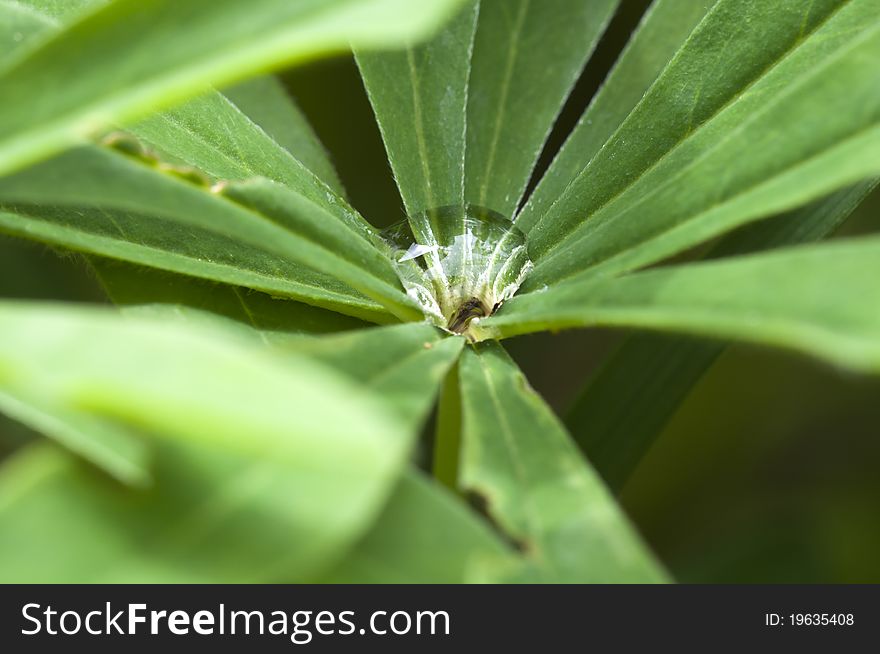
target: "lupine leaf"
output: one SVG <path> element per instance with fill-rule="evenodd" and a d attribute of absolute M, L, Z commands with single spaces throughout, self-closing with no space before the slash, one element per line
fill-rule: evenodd
<path fill-rule="evenodd" d="M 251 79 L 224 90 L 223 94 L 252 121 L 262 129 L 272 140 L 294 156 L 308 169 L 340 196 L 346 194 L 328 154 L 302 112 L 289 95 L 279 80 L 270 76 L 265 76 Z"/>
<path fill-rule="evenodd" d="M 154 484 L 147 490 L 126 490 L 54 453 L 29 454 L 7 465 L 0 474 L 0 519 L 4 523 L 0 576 L 5 581 L 229 581 L 302 579 L 334 560 L 372 521 L 403 462 L 412 439 L 398 417 L 370 394 L 327 367 L 288 353 L 282 361 L 225 330 L 186 326 L 165 320 L 117 316 L 106 310 L 89 310 L 5 303 L 0 310 L 0 386 L 24 391 L 71 410 L 137 427 L 154 435 Z M 44 562 L 45 549 L 63 541 L 66 545 Z M 338 411 L 338 397 L 345 397 L 345 411 Z"/>
<path fill-rule="evenodd" d="M 880 60 L 880 7 L 872 0 L 773 3 L 720 1 L 711 11 L 627 120 L 559 199 L 530 230 L 530 251 L 538 263 L 524 288 L 529 291 L 585 270 L 587 275 L 617 273 L 653 263 L 749 221 L 792 208 L 876 173 L 880 165 L 880 87 L 876 83 L 876 70 Z"/>
<path fill-rule="evenodd" d="M 59 405 L 37 394 L 18 388 L 2 387 L 0 391 L 0 412 L 28 427 L 51 438 L 64 447 L 109 473 L 123 483 L 139 486 L 147 486 L 151 479 L 148 448 L 143 439 L 120 426 L 108 425 L 93 417 Z"/>
<path fill-rule="evenodd" d="M 187 322 L 195 326 L 203 325 L 224 327 L 252 342 L 267 345 L 272 355 L 283 363 L 285 352 L 295 355 L 291 365 L 295 366 L 302 356 L 320 362 L 352 380 L 371 393 L 396 414 L 411 433 L 419 430 L 433 404 L 443 378 L 458 358 L 465 340 L 461 337 L 451 337 L 424 322 L 365 329 L 353 329 L 345 333 L 321 335 L 295 329 L 296 317 L 291 321 L 295 328 L 289 328 L 286 322 L 274 323 L 279 315 L 270 311 L 267 320 L 258 315 L 251 315 L 251 322 L 232 315 L 236 322 L 227 321 L 225 313 L 210 307 L 206 310 L 195 310 L 196 302 L 191 302 L 183 310 L 172 303 L 141 306 L 126 310 L 126 314 Z"/>
<path fill-rule="evenodd" d="M 514 564 L 511 550 L 455 498 L 444 489 L 415 472 L 404 475 L 378 519 L 362 541 L 355 545 L 340 565 L 319 580 L 325 583 L 460 583 L 489 580 L 501 575 Z"/>
<path fill-rule="evenodd" d="M 678 0 L 654 0 L 602 86 L 598 91 L 516 219 L 519 228 L 527 232 L 587 165 L 633 110 L 714 2 L 682 2 Z"/>
<path fill-rule="evenodd" d="M 59 33 L 36 49 L 25 49 L 0 69 L 0 94 L 5 99 L 0 108 L 0 172 L 8 172 L 58 151 L 113 123 L 125 122 L 196 95 L 210 84 L 221 85 L 264 70 L 349 48 L 349 43 L 362 47 L 387 47 L 418 38 L 438 26 L 460 2 L 456 0 L 426 0 L 417 4 L 406 0 L 170 0 L 117 0 L 64 27 Z"/>
<path fill-rule="evenodd" d="M 339 220 L 305 198 L 273 182 L 256 180 L 229 185 L 222 193 L 211 193 L 205 185 L 162 172 L 150 163 L 105 149 L 92 147 L 78 149 L 0 181 L 0 226 L 7 231 L 83 251 L 253 288 L 362 317 L 382 319 L 373 302 L 365 301 L 336 279 L 353 284 L 376 301 L 381 296 L 389 309 L 409 318 L 420 316 L 402 290 L 389 261 L 374 247 L 366 226 L 361 230 Z M 345 246 L 331 251 L 335 243 Z"/>
<path fill-rule="evenodd" d="M 262 175 L 306 191 L 327 208 L 354 223 L 362 222 L 337 194 L 340 188 L 338 179 L 324 151 L 304 117 L 276 80 L 264 76 L 230 88 L 227 92 L 234 102 L 213 91 L 185 105 L 151 117 L 134 128 L 139 135 L 166 160 L 195 166 L 216 179 L 241 179 Z M 117 303 L 175 301 L 205 308 L 212 304 L 225 315 L 252 322 L 256 317 L 277 327 L 282 319 L 288 321 L 288 329 L 324 330 L 359 323 L 305 305 L 275 302 L 240 287 L 204 283 L 192 278 L 102 260 L 93 262 L 105 286 L 112 284 L 111 294 Z M 62 7 L 53 3 L 31 2 L 27 5 L 12 5 L 36 22 L 32 30 L 59 28 Z M 88 2 L 67 3 L 64 8 L 73 4 L 88 5 Z M 332 187 L 329 191 L 315 175 Z M 107 218 L 98 212 L 97 221 Z M 268 313 L 279 313 L 272 319 Z"/>
<path fill-rule="evenodd" d="M 8 0 L 0 0 L 0 44 L 3 48 L 0 52 L 0 63 L 19 49 L 27 47 L 42 33 L 50 31 L 56 23 L 54 19 L 45 15 L 25 4 Z"/>
<path fill-rule="evenodd" d="M 263 176 L 306 192 L 309 197 L 361 232 L 366 224 L 339 194 L 341 185 L 325 152 L 304 117 L 276 79 L 265 77 L 251 80 L 228 89 L 224 95 L 212 92 L 184 105 L 152 116 L 131 129 L 163 158 L 193 166 L 215 178 L 226 180 Z M 292 301 L 280 302 L 245 288 L 202 281 L 153 269 L 132 266 L 108 260 L 92 261 L 92 265 L 114 301 L 121 304 L 164 302 L 214 311 L 258 328 L 291 332 L 322 332 L 348 328 L 364 324 L 345 316 Z"/>
<path fill-rule="evenodd" d="M 523 375 L 498 344 L 484 344 L 473 350 L 466 350 L 461 362 L 461 385 L 464 423 L 460 487 L 476 495 L 499 527 L 518 543 L 527 557 L 534 561 L 542 580 L 556 582 L 658 582 L 665 577 L 596 474 L 589 467 L 550 408 L 528 385 Z"/>
<path fill-rule="evenodd" d="M 278 298 L 244 287 L 217 283 L 107 259 L 92 257 L 90 263 L 110 298 L 116 305 L 125 306 L 130 312 L 134 306 L 139 311 L 170 311 L 179 319 L 203 319 L 202 312 L 209 312 L 254 329 L 262 340 L 270 343 L 273 335 L 308 334 L 319 334 L 364 328 L 370 324 L 349 316 L 288 299 Z"/>
<path fill-rule="evenodd" d="M 566 423 L 581 448 L 612 489 L 619 490 L 685 397 L 724 349 L 725 344 L 692 338 L 660 334 L 645 333 L 630 336 L 606 361 L 585 387 L 568 412 Z M 710 256 L 730 256 L 782 246 L 819 240 L 838 227 L 877 183 L 870 181 L 841 191 L 801 209 L 750 226 L 726 237 L 710 252 Z"/>
<path fill-rule="evenodd" d="M 412 431 L 416 431 L 424 420 L 433 403 L 445 374 L 457 359 L 464 342 L 462 337 L 445 337 L 435 328 L 423 323 L 376 328 L 317 338 L 286 339 L 280 343 L 295 352 L 320 361 L 350 376 L 362 387 L 372 391 L 394 410 Z"/>
<path fill-rule="evenodd" d="M 167 161 L 180 161 L 220 180 L 243 180 L 260 176 L 272 179 L 304 194 L 358 231 L 369 233 L 368 225 L 340 196 L 341 185 L 326 154 L 305 118 L 276 79 L 265 77 L 254 79 L 231 88 L 223 95 L 211 92 L 179 107 L 154 115 L 130 129 Z M 92 264 L 98 268 L 100 277 L 116 303 L 166 301 L 216 311 L 258 327 L 264 324 L 287 331 L 332 331 L 358 324 L 348 317 L 298 303 L 272 301 L 268 296 L 241 288 L 200 282 L 194 279 L 141 268 L 135 276 L 132 268 L 106 261 Z"/>
<path fill-rule="evenodd" d="M 508 336 L 538 329 L 556 329 L 574 326 L 618 326 L 681 332 L 715 338 L 745 340 L 810 354 L 853 369 L 868 372 L 880 372 L 880 287 L 874 282 L 880 274 L 880 240 L 876 236 L 784 249 L 768 253 L 651 270 L 619 278 L 566 283 L 542 293 L 528 294 L 512 300 L 501 315 L 485 320 L 485 327 L 491 334 Z"/>
<path fill-rule="evenodd" d="M 455 19 L 429 42 L 397 52 L 377 53 L 357 52 L 357 62 L 383 137 L 388 155 L 414 235 L 419 243 L 430 245 L 440 239 L 436 236 L 451 227 L 447 224 L 439 224 L 440 218 L 432 211 L 441 207 L 462 207 L 464 203 L 464 179 L 466 148 L 467 89 L 478 4 L 475 0 L 471 0 Z"/>
<path fill-rule="evenodd" d="M 467 141 L 464 197 L 467 202 L 491 209 L 508 218 L 513 216 L 555 118 L 618 3 L 614 0 L 583 2 L 579 0 L 481 0 L 470 70 L 467 103 Z"/>
<path fill-rule="evenodd" d="M 284 185 L 304 196 L 359 232 L 369 233 L 369 227 L 365 220 L 350 207 L 343 198 L 305 165 L 294 152 L 286 150 L 230 100 L 220 93 L 211 92 L 175 108 L 153 115 L 128 129 L 149 146 L 159 152 L 159 159 L 182 162 L 194 167 L 214 180 L 239 181 L 262 177 Z M 314 160 L 316 143 L 305 150 L 306 156 Z M 310 130 L 304 120 L 300 118 L 305 140 Z M 263 101 L 267 105 L 272 96 Z"/>

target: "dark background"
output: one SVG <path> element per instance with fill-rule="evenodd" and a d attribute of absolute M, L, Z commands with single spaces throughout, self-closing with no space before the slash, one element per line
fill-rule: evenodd
<path fill-rule="evenodd" d="M 624 505 L 648 541 L 678 580 L 701 582 L 880 582 L 880 381 L 844 372 L 810 360 L 754 347 L 730 346 L 684 403 L 622 493 Z M 404 217 L 377 128 L 351 57 L 339 57 L 285 73 L 284 79 L 328 149 L 355 206 L 376 225 L 384 226 Z M 554 335 L 545 334 L 514 339 L 508 345 L 536 388 L 556 409 L 563 411 L 596 364 L 621 336 L 620 332 L 583 330 Z M 0 236 L 0 297 L 105 302 L 102 291 L 76 255 L 61 256 L 45 247 Z M 612 23 L 559 120 L 537 169 L 540 174 L 595 92 L 638 21 L 646 2 L 626 2 Z M 874 192 L 835 237 L 880 230 L 880 193 Z M 33 435 L 0 416 L 0 455 Z"/>

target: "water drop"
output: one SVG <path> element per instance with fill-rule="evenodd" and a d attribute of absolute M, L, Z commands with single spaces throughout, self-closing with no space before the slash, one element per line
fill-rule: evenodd
<path fill-rule="evenodd" d="M 437 252 L 438 246 L 436 245 L 422 245 L 417 243 L 413 243 L 398 261 L 400 263 L 411 260 L 429 253 Z"/>
<path fill-rule="evenodd" d="M 404 288 L 433 323 L 451 332 L 471 335 L 468 328 L 481 318 L 491 315 L 516 292 L 531 268 L 525 235 L 509 220 L 490 210 L 472 205 L 442 207 L 430 210 L 388 228 L 382 234 Z"/>

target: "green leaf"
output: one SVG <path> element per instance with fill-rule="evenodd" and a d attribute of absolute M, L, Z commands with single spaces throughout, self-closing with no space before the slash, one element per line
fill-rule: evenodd
<path fill-rule="evenodd" d="M 336 194 L 341 186 L 326 155 L 302 114 L 275 78 L 255 78 L 226 91 L 233 101 L 213 91 L 185 105 L 153 116 L 137 126 L 135 131 L 167 160 L 181 162 L 198 168 L 216 178 L 239 179 L 260 175 L 300 188 L 332 210 L 344 204 Z M 224 315 L 249 322 L 262 321 L 276 328 L 285 320 L 288 329 L 314 331 L 334 330 L 339 326 L 357 325 L 355 321 L 300 304 L 275 302 L 242 288 L 212 285 L 190 278 L 102 261 L 92 262 L 115 301 L 140 303 L 164 301 L 208 309 L 211 304 Z M 58 7 L 41 5 L 29 11 L 47 24 L 55 24 Z M 334 188 L 329 191 L 312 170 Z M 353 222 L 357 222 L 352 209 L 346 208 Z M 296 159 L 286 150 L 285 146 L 298 154 Z M 337 207 L 326 201 L 329 197 Z"/>
<path fill-rule="evenodd" d="M 361 231 L 367 223 L 343 200 L 344 191 L 323 147 L 302 113 L 275 77 L 260 77 L 231 87 L 223 94 L 211 92 L 184 105 L 150 117 L 133 128 L 134 133 L 160 151 L 162 157 L 170 157 L 195 167 L 218 179 L 228 180 L 262 176 L 291 186 Z M 100 278 L 116 303 L 168 302 L 213 311 L 259 328 L 287 332 L 327 332 L 362 325 L 359 321 L 300 303 L 272 301 L 268 296 L 241 288 L 207 283 L 162 272 L 106 262 L 97 265 Z"/>
<path fill-rule="evenodd" d="M 215 283 L 153 269 L 136 266 L 122 262 L 92 257 L 89 262 L 113 302 L 128 307 L 137 307 L 139 311 L 170 312 L 178 319 L 203 319 L 202 312 L 210 312 L 215 315 L 230 319 L 257 331 L 262 339 L 268 342 L 276 335 L 329 333 L 367 327 L 369 324 L 351 317 L 291 300 L 278 298 L 243 287 Z"/>
<path fill-rule="evenodd" d="M 880 288 L 875 282 L 880 272 L 880 238 L 867 237 L 781 250 L 770 253 L 652 270 L 620 278 L 567 283 L 543 293 L 528 294 L 510 301 L 502 314 L 485 321 L 485 329 L 495 335 L 511 335 L 541 329 L 591 325 L 639 328 L 681 332 L 716 338 L 745 340 L 803 352 L 859 371 L 880 372 L 880 316 L 876 308 L 880 302 Z"/>
<path fill-rule="evenodd" d="M 645 333 L 632 335 L 608 358 L 583 390 L 568 412 L 566 423 L 581 449 L 614 491 L 620 490 L 688 393 L 725 348 L 724 344 L 662 334 Z M 839 226 L 877 184 L 872 180 L 841 191 L 801 209 L 749 226 L 726 237 L 711 251 L 710 257 L 730 256 L 782 246 L 819 240 Z"/>
<path fill-rule="evenodd" d="M 294 156 L 309 170 L 340 196 L 345 196 L 345 191 L 328 154 L 302 112 L 289 95 L 279 80 L 270 76 L 252 79 L 224 90 L 224 95 L 254 123 L 260 127 L 272 140 Z"/>
<path fill-rule="evenodd" d="M 33 9 L 27 5 L 13 0 L 0 0 L 0 63 L 18 51 L 30 46 L 40 34 L 50 31 L 55 24 L 54 20 Z"/>
<path fill-rule="evenodd" d="M 267 77 L 250 80 L 231 89 L 224 95 L 213 92 L 179 107 L 153 116 L 132 129 L 141 139 L 160 152 L 163 159 L 193 166 L 215 178 L 227 180 L 263 176 L 303 191 L 310 198 L 360 232 L 371 233 L 366 223 L 339 195 L 339 181 L 324 151 L 304 117 L 276 79 Z M 267 296 L 238 287 L 211 284 L 144 268 L 135 268 L 106 261 L 94 264 L 114 301 L 120 303 L 168 302 L 214 311 L 258 328 L 299 332 L 335 331 L 359 325 L 358 321 L 299 303 L 271 301 Z M 274 133 L 297 153 L 295 157 L 273 137 Z M 327 183 L 313 172 L 320 171 Z"/>
<path fill-rule="evenodd" d="M 358 432 L 356 411 L 364 411 L 364 446 L 371 447 L 372 430 L 386 435 L 379 439 L 393 454 L 400 423 L 373 425 L 379 417 L 394 415 L 385 411 L 369 413 L 375 402 L 342 375 L 292 352 L 280 358 L 229 330 L 191 327 L 160 318 L 122 316 L 113 310 L 7 302 L 0 304 L 0 327 L 4 336 L 0 345 L 0 378 L 5 386 L 25 389 L 101 415 L 111 415 L 154 429 L 206 439 L 213 445 L 261 455 L 272 448 L 281 459 L 289 453 L 294 459 L 306 453 L 290 434 L 317 432 L 312 438 L 326 437 L 328 448 L 359 436 L 335 434 L 344 427 Z M 348 410 L 335 418 L 322 417 L 339 395 L 352 392 Z M 313 407 L 295 412 L 296 417 L 279 417 L 301 402 L 314 402 Z M 226 394 L 233 398 L 236 392 L 248 401 L 219 401 Z M 291 447 L 274 442 L 279 437 Z"/>
<path fill-rule="evenodd" d="M 604 362 L 578 398 L 566 418 L 566 424 L 579 446 L 614 493 L 622 489 L 643 457 L 694 386 L 725 349 L 725 344 L 686 337 L 649 333 L 639 333 L 628 337 Z"/>
<path fill-rule="evenodd" d="M 368 224 L 342 197 L 302 163 L 293 152 L 287 150 L 275 141 L 237 106 L 220 93 L 212 92 L 177 107 L 154 115 L 128 129 L 157 152 L 160 160 L 185 163 L 206 174 L 214 180 L 241 181 L 262 177 L 284 185 L 316 204 L 360 234 L 369 235 L 372 230 Z M 299 130 L 305 140 L 310 138 L 310 129 L 301 116 Z M 274 96 L 270 95 L 263 101 L 264 106 L 269 105 Z M 307 149 L 305 153 L 314 159 L 315 154 Z M 288 131 L 292 131 L 295 124 L 292 120 Z M 288 102 L 285 109 L 294 106 Z"/>
<path fill-rule="evenodd" d="M 299 242 L 296 247 L 288 249 L 287 256 L 326 274 L 331 275 L 367 296 L 379 302 L 401 320 L 420 320 L 424 317 L 416 304 L 404 291 L 383 245 L 379 245 L 376 238 L 366 227 L 361 232 L 354 226 L 331 220 L 331 214 L 321 211 L 298 194 L 270 181 L 259 178 L 228 186 L 222 193 L 245 208 L 286 228 L 297 235 Z"/>
<path fill-rule="evenodd" d="M 311 198 L 336 198 L 315 179 L 315 173 L 337 192 L 341 190 L 335 172 L 305 118 L 275 79 L 265 76 L 240 84 L 226 91 L 233 103 L 214 91 L 186 105 L 152 117 L 138 126 L 139 133 L 168 160 L 195 166 L 217 178 L 238 179 L 261 175 L 312 191 Z M 164 301 L 207 309 L 212 308 L 224 315 L 251 323 L 258 321 L 275 328 L 284 321 L 288 330 L 325 331 L 358 324 L 350 319 L 299 304 L 274 302 L 240 287 L 213 285 L 192 278 L 101 260 L 92 262 L 116 303 L 143 303 Z M 54 3 L 35 2 L 28 5 L 0 5 L 0 12 L 31 16 L 32 25 L 21 27 L 20 38 L 29 32 L 60 27 L 60 6 Z M 288 154 L 291 150 L 297 153 L 298 160 Z M 98 214 L 94 219 L 101 220 L 105 217 Z"/>
<path fill-rule="evenodd" d="M 678 0 L 654 0 L 603 84 L 578 122 L 516 219 L 517 226 L 527 233 L 594 157 L 633 110 L 714 2 L 682 2 Z"/>
<path fill-rule="evenodd" d="M 416 472 L 404 475 L 378 519 L 364 538 L 352 548 L 341 564 L 318 581 L 325 583 L 460 583 L 487 581 L 496 578 L 514 564 L 511 552 L 491 531 L 444 489 Z"/>
<path fill-rule="evenodd" d="M 182 228 L 167 221 L 129 211 L 97 210 L 92 205 L 85 211 L 36 205 L 15 205 L 15 213 L 0 210 L 0 231 L 11 234 L 90 254 L 99 255 L 209 280 L 260 290 L 274 297 L 295 299 L 372 322 L 382 323 L 395 320 L 381 305 L 362 296 L 327 275 L 322 275 L 258 249 L 210 232 Z"/>
<path fill-rule="evenodd" d="M 70 23 L 89 11 L 95 9 L 102 4 L 106 4 L 109 0 L 9 0 L 0 0 L 0 67 L 4 67 L 30 50 L 37 48 L 61 29 L 63 24 Z"/>
<path fill-rule="evenodd" d="M 107 4 L 111 0 L 2 0 L 3 10 L 21 14 L 28 14 L 43 23 L 48 27 L 59 28 L 62 24 L 70 23 L 102 5 Z"/>
<path fill-rule="evenodd" d="M 375 248 L 365 227 L 362 234 L 313 203 L 278 184 L 257 180 L 234 184 L 217 193 L 198 183 L 165 173 L 147 161 L 99 148 L 81 148 L 0 181 L 0 215 L 0 229 L 91 253 L 182 273 L 249 287 L 377 321 L 388 321 L 373 302 L 363 300 L 349 289 L 356 288 L 405 318 L 422 317 L 402 290 L 389 260 Z"/>
<path fill-rule="evenodd" d="M 58 406 L 145 430 L 155 436 L 155 483 L 147 490 L 125 490 L 52 454 L 49 464 L 13 464 L 0 475 L 0 521 L 5 525 L 0 542 L 0 576 L 6 581 L 245 581 L 302 579 L 330 563 L 363 532 L 380 507 L 410 447 L 411 437 L 396 414 L 343 376 L 304 357 L 287 354 L 282 360 L 225 330 L 188 327 L 168 320 L 125 317 L 106 311 L 4 303 L 0 309 L 0 388 L 22 389 Z M 44 562 L 42 546 L 64 540 L 64 551 Z M 339 411 L 338 398 L 345 397 L 345 411 Z"/>
<path fill-rule="evenodd" d="M 440 392 L 436 412 L 434 431 L 434 441 L 431 464 L 433 478 L 450 489 L 456 490 L 458 482 L 462 432 L 462 405 L 459 378 L 459 370 L 456 365 L 447 374 Z"/>
<path fill-rule="evenodd" d="M 150 459 L 147 446 L 143 439 L 118 426 L 111 426 L 91 416 L 58 405 L 37 394 L 18 388 L 2 387 L 0 391 L 0 412 L 38 432 L 51 438 L 61 445 L 107 472 L 123 483 L 138 486 L 147 486 L 151 479 L 149 468 Z"/>
<path fill-rule="evenodd" d="M 0 93 L 5 100 L 0 108 L 0 172 L 6 172 L 48 156 L 113 123 L 126 122 L 198 94 L 210 84 L 222 85 L 264 70 L 347 49 L 350 44 L 363 48 L 391 46 L 422 37 L 441 23 L 460 2 L 456 0 L 426 0 L 417 4 L 406 0 L 237 0 L 155 0 L 146 4 L 139 0 L 117 0 L 74 22 L 36 49 L 24 48 L 0 69 Z"/>
<path fill-rule="evenodd" d="M 27 449 L 0 466 L 0 521 L 5 526 L 0 535 L 0 579 L 5 583 L 213 583 L 298 581 L 309 578 L 330 554 L 314 550 L 322 545 L 333 548 L 331 561 L 339 556 L 339 546 L 328 534 L 340 516 L 328 516 L 323 526 L 320 518 L 291 506 L 290 498 L 300 497 L 309 486 L 291 475 L 288 467 L 270 460 L 248 464 L 224 452 L 164 443 L 155 449 L 155 484 L 146 489 L 123 488 L 69 456 L 48 448 Z M 326 496 L 319 503 L 333 503 L 341 498 Z"/>
<path fill-rule="evenodd" d="M 552 411 L 528 385 L 523 375 L 498 344 L 485 344 L 466 351 L 461 362 L 461 385 L 464 416 L 464 445 L 461 464 L 461 487 L 477 495 L 485 504 L 487 512 L 535 563 L 543 580 L 558 582 L 662 582 L 665 577 L 599 479 L 587 465 Z"/>
<path fill-rule="evenodd" d="M 138 316 L 148 316 L 186 322 L 196 326 L 204 324 L 225 327 L 254 342 L 269 345 L 272 356 L 282 361 L 286 352 L 294 353 L 293 366 L 303 356 L 327 365 L 337 372 L 352 379 L 359 387 L 370 393 L 398 416 L 409 432 L 415 433 L 419 431 L 433 405 L 442 381 L 459 357 L 464 341 L 462 337 L 451 337 L 427 324 L 410 323 L 403 325 L 354 330 L 341 334 L 320 336 L 297 334 L 283 322 L 273 329 L 256 314 L 250 327 L 242 320 L 232 323 L 217 319 L 218 312 L 212 307 L 210 313 L 186 307 L 184 312 L 176 305 L 148 305 L 126 311 Z"/>
<path fill-rule="evenodd" d="M 880 85 L 876 85 L 876 70 L 880 62 L 880 10 L 873 0 L 773 3 L 720 0 L 636 108 L 559 199 L 530 230 L 530 251 L 537 264 L 523 290 L 532 290 L 587 269 L 587 275 L 620 273 L 653 263 L 749 221 L 792 208 L 880 171 Z"/>
<path fill-rule="evenodd" d="M 352 377 L 360 387 L 370 390 L 398 415 L 411 431 L 417 431 L 432 406 L 441 382 L 460 354 L 464 341 L 463 337 L 449 337 L 428 324 L 408 324 L 370 329 L 316 338 L 286 339 L 280 343 L 294 352 L 322 362 Z"/>
<path fill-rule="evenodd" d="M 462 206 L 464 201 L 465 140 L 468 79 L 478 4 L 472 0 L 459 15 L 428 43 L 399 52 L 377 53 L 357 52 L 357 62 L 383 137 L 391 166 L 417 241 L 424 244 L 434 243 L 437 235 L 443 228 L 429 211 L 445 206 Z"/>
<path fill-rule="evenodd" d="M 481 0 L 471 62 L 467 102 L 467 148 L 464 197 L 467 202 L 491 209 L 508 218 L 512 218 L 524 192 L 533 168 L 560 108 L 618 4 L 617 0 L 602 0 L 588 3 L 578 0 Z"/>

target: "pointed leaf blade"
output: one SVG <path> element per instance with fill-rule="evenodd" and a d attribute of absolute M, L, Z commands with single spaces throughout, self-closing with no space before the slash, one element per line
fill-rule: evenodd
<path fill-rule="evenodd" d="M 0 172 L 7 172 L 50 155 L 115 122 L 125 122 L 196 95 L 210 84 L 220 85 L 241 79 L 249 74 L 348 48 L 350 43 L 362 47 L 385 47 L 418 38 L 439 25 L 459 3 L 455 0 L 428 0 L 415 4 L 405 0 L 192 0 L 185 3 L 170 0 L 117 0 L 70 24 L 37 49 L 7 63 L 0 72 L 0 91 L 5 99 L 0 111 Z"/>
<path fill-rule="evenodd" d="M 58 405 L 37 394 L 29 392 L 25 389 L 5 387 L 0 389 L 0 412 L 28 427 L 51 438 L 59 444 L 105 471 L 123 483 L 135 486 L 146 486 L 151 482 L 150 459 L 147 445 L 141 437 L 123 428 L 110 426 L 95 418 Z"/>
<path fill-rule="evenodd" d="M 320 334 L 364 328 L 370 324 L 352 317 L 292 300 L 274 297 L 245 287 L 210 282 L 196 278 L 92 256 L 88 262 L 103 285 L 108 296 L 114 303 L 131 311 L 160 311 L 182 320 L 203 318 L 202 313 L 207 312 L 251 329 L 268 343 L 275 334 Z"/>
<path fill-rule="evenodd" d="M 648 94 L 602 150 L 530 232 L 535 271 L 526 285 L 530 290 L 588 269 L 590 274 L 614 274 L 651 264 L 745 223 L 790 209 L 876 173 L 880 140 L 880 93 L 874 75 L 880 56 L 880 14 L 875 2 L 865 1 L 778 5 L 730 3 L 721 0 L 704 20 Z M 763 25 L 742 35 L 744 25 Z M 689 74 L 697 68 L 707 71 L 701 77 Z"/>
<path fill-rule="evenodd" d="M 616 0 L 586 3 L 578 0 L 481 0 L 470 71 L 467 104 L 467 149 L 464 196 L 467 202 L 490 209 L 508 218 L 513 217 L 555 118 L 618 4 Z"/>
<path fill-rule="evenodd" d="M 681 2 L 677 0 L 655 0 L 647 10 L 641 22 L 602 85 L 516 219 L 518 227 L 527 233 L 593 158 L 633 110 L 696 26 L 714 4 L 710 2 Z"/>
<path fill-rule="evenodd" d="M 359 52 L 355 56 L 381 131 L 389 158 L 407 213 L 411 217 L 438 207 L 463 204 L 463 175 L 465 156 L 465 129 L 468 73 L 477 13 L 477 3 L 469 1 L 467 7 L 433 39 L 421 45 L 409 47 L 401 52 L 367 53 Z"/>
<path fill-rule="evenodd" d="M 503 530 L 520 543 L 526 555 L 535 563 L 543 580 L 555 582 L 660 582 L 665 577 L 599 479 L 582 458 L 561 424 L 534 391 L 529 388 L 523 375 L 497 344 L 486 344 L 474 350 L 466 350 L 461 363 L 461 383 L 464 425 L 460 483 L 463 488 L 477 494 L 485 501 L 487 511 Z"/>
<path fill-rule="evenodd" d="M 490 580 L 514 565 L 512 554 L 502 541 L 444 489 L 413 470 L 404 475 L 375 524 L 339 565 L 318 581 L 322 583 L 463 583 Z"/>
<path fill-rule="evenodd" d="M 619 278 L 567 283 L 542 293 L 527 294 L 511 301 L 502 314 L 485 321 L 487 330 L 507 336 L 532 330 L 578 326 L 616 326 L 680 332 L 713 338 L 742 340 L 799 351 L 856 370 L 872 373 L 880 371 L 880 315 L 876 310 L 880 297 L 876 281 L 880 256 L 880 241 L 874 236 L 815 245 L 781 249 L 770 253 L 657 269 Z"/>
<path fill-rule="evenodd" d="M 635 334 L 627 338 L 588 382 L 567 413 L 566 423 L 582 450 L 613 490 L 619 491 L 682 401 L 725 348 L 724 344 L 692 338 L 662 334 Z M 730 256 L 819 240 L 837 228 L 876 185 L 873 180 L 841 191 L 801 209 L 750 226 L 723 239 L 709 254 L 713 257 Z"/>
<path fill-rule="evenodd" d="M 95 147 L 78 149 L 0 181 L 0 225 L 14 233 L 33 234 L 51 242 L 102 255 L 246 286 L 332 308 L 326 295 L 339 298 L 338 308 L 347 314 L 346 304 L 364 305 L 345 283 L 352 283 L 375 302 L 388 302 L 401 316 L 420 317 L 402 290 L 389 261 L 373 245 L 369 231 L 342 222 L 304 197 L 269 181 L 256 180 L 228 186 L 222 193 L 211 192 L 207 186 L 164 172 L 152 162 Z"/>
<path fill-rule="evenodd" d="M 292 580 L 311 575 L 338 556 L 364 530 L 380 506 L 408 452 L 411 436 L 393 411 L 337 373 L 306 358 L 287 354 L 284 363 L 226 329 L 187 326 L 161 319 L 123 317 L 105 310 L 85 310 L 7 303 L 0 308 L 0 386 L 24 390 L 73 411 L 146 430 L 155 437 L 155 483 L 149 490 L 127 491 L 64 461 L 54 463 L 35 485 L 23 487 L 5 470 L 0 483 L 0 509 L 5 525 L 21 527 L 3 532 L 3 580 L 128 581 L 209 581 Z M 50 565 L 39 562 L 38 542 L 56 541 L 63 536 L 70 547 Z M 56 512 L 59 503 L 77 502 L 79 527 L 72 527 L 69 519 L 43 520 Z M 336 411 L 336 397 L 346 397 L 346 412 Z"/>
<path fill-rule="evenodd" d="M 370 390 L 397 414 L 413 432 L 418 429 L 432 407 L 444 376 L 460 355 L 464 342 L 461 337 L 445 337 L 437 329 L 426 324 L 406 324 L 314 338 L 285 339 L 278 344 L 283 348 L 322 362 L 351 377 L 362 387 Z"/>
<path fill-rule="evenodd" d="M 303 113 L 278 79 L 272 76 L 264 76 L 246 81 L 224 90 L 223 94 L 241 111 L 276 143 L 300 161 L 303 165 L 340 196 L 345 197 L 344 189 L 328 153 L 320 141 Z"/>

